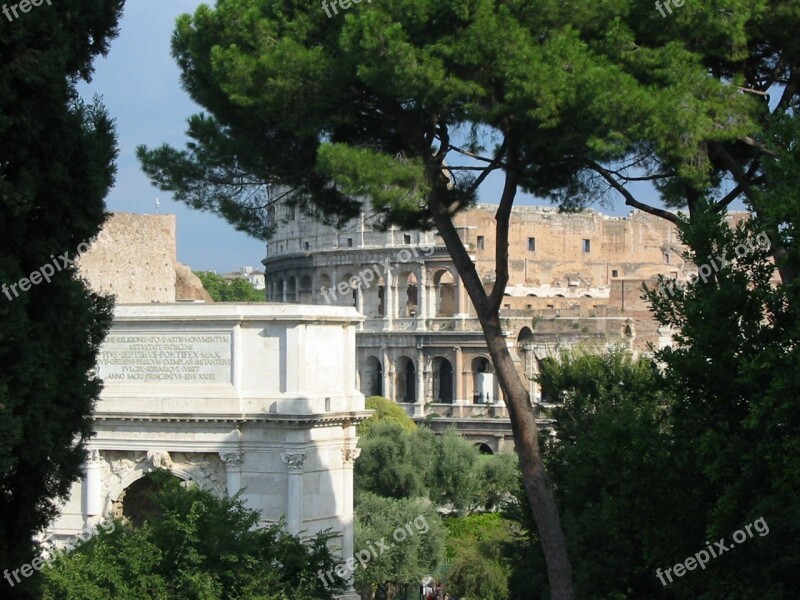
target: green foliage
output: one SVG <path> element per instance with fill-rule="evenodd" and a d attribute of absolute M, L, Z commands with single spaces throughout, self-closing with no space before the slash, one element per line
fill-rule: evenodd
<path fill-rule="evenodd" d="M 546 461 L 554 483 L 574 568 L 576 592 L 580 598 L 655 598 L 700 599 L 765 597 L 781 599 L 793 597 L 800 554 L 797 535 L 800 530 L 800 473 L 794 458 L 800 450 L 800 411 L 795 399 L 800 388 L 798 355 L 800 322 L 793 284 L 774 286 L 775 266 L 758 217 L 728 228 L 719 212 L 699 212 L 681 226 L 681 237 L 690 249 L 688 258 L 707 271 L 684 287 L 663 287 L 647 293 L 659 321 L 674 328 L 677 345 L 656 353 L 664 372 L 658 373 L 646 359 L 634 360 L 618 351 L 596 356 L 578 353 L 545 362 L 540 380 L 545 392 L 563 404 L 553 411 L 557 436 L 545 445 Z M 656 569 L 666 570 L 719 539 L 730 540 L 733 532 L 760 518 L 769 526 L 769 535 L 757 536 L 707 564 L 703 572 L 690 572 L 665 586 L 656 578 Z M 511 598 L 528 597 L 543 590 L 544 566 L 528 515 L 512 505 L 510 512 L 529 532 L 516 543 L 515 556 L 532 556 L 536 569 L 516 569 L 510 580 Z M 794 268 L 795 254 L 790 250 L 783 265 Z"/>
<path fill-rule="evenodd" d="M 445 531 L 438 513 L 430 502 L 422 499 L 399 499 L 385 498 L 369 493 L 361 493 L 358 498 L 356 512 L 355 542 L 356 556 L 369 556 L 364 567 L 358 566 L 355 571 L 355 585 L 364 594 L 369 590 L 395 591 L 404 586 L 417 586 L 424 576 L 437 572 L 444 555 L 444 543 Z"/>
<path fill-rule="evenodd" d="M 434 437 L 428 432 L 419 434 L 415 431 L 411 433 L 398 423 L 379 421 L 368 429 L 366 434 L 358 441 L 362 452 L 355 464 L 355 487 L 357 491 L 368 491 L 382 496 L 394 498 L 410 498 L 428 495 L 425 477 L 427 470 L 425 466 L 428 461 L 423 449 L 413 443 L 419 435 Z"/>
<path fill-rule="evenodd" d="M 480 503 L 480 508 L 491 511 L 502 507 L 509 499 L 518 484 L 520 475 L 519 462 L 517 455 L 512 452 L 503 452 L 493 455 L 481 455 L 478 460 L 477 471 L 479 494 L 475 502 Z"/>
<path fill-rule="evenodd" d="M 465 600 L 506 600 L 508 592 L 508 578 L 510 569 L 503 555 L 503 548 L 512 541 L 513 523 L 503 518 L 497 513 L 490 513 L 448 518 L 444 523 L 447 530 L 446 556 L 451 560 L 446 580 L 449 593 Z"/>
<path fill-rule="evenodd" d="M 388 422 L 397 423 L 407 431 L 412 432 L 416 427 L 415 423 L 407 414 L 404 409 L 395 402 L 389 399 L 379 396 L 366 397 L 365 408 L 376 412 L 367 419 L 358 425 L 358 435 L 362 436 L 366 435 L 370 427 L 380 422 L 384 423 Z"/>
<path fill-rule="evenodd" d="M 773 286 L 775 270 L 763 233 L 764 223 L 756 217 L 732 230 L 712 211 L 704 211 L 681 228 L 681 235 L 696 264 L 709 264 L 713 256 L 718 271 L 668 295 L 656 291 L 648 295 L 662 324 L 681 327 L 677 347 L 659 352 L 657 357 L 664 362 L 669 390 L 675 398 L 671 416 L 675 423 L 673 463 L 683 468 L 682 512 L 689 507 L 701 520 L 700 531 L 693 531 L 693 542 L 699 549 L 704 539 L 718 539 L 762 517 L 769 526 L 770 534 L 738 545 L 734 551 L 709 566 L 706 576 L 680 582 L 681 597 L 742 599 L 755 597 L 788 598 L 795 596 L 796 574 L 800 566 L 800 472 L 795 458 L 800 450 L 800 407 L 796 401 L 800 386 L 800 345 L 800 306 L 796 300 L 797 282 Z M 791 246 L 781 264 L 792 269 L 798 269 L 797 250 Z M 781 214 L 783 199 L 765 198 L 772 213 Z M 783 213 L 787 219 L 784 231 L 797 231 L 796 214 Z M 729 258 L 724 266 L 719 266 L 721 254 Z"/>
<path fill-rule="evenodd" d="M 393 421 L 380 419 L 366 431 L 358 443 L 362 451 L 355 465 L 355 486 L 358 491 L 368 491 L 385 497 L 400 498 L 427 497 L 439 506 L 462 513 L 473 510 L 490 510 L 498 506 L 514 488 L 519 474 L 518 462 L 515 455 L 482 456 L 476 447 L 461 436 L 454 428 L 436 436 L 426 427 L 416 427 L 410 430 Z"/>
<path fill-rule="evenodd" d="M 385 225 L 439 229 L 491 342 L 499 342 L 501 327 L 497 317 L 504 280 L 488 299 L 452 223 L 453 214 L 472 205 L 479 187 L 494 170 L 505 175 L 503 206 L 509 209 L 519 189 L 556 200 L 569 211 L 606 198 L 611 188 L 631 206 L 648 208 L 631 191 L 642 179 L 653 183 L 664 205 L 689 208 L 692 220 L 702 220 L 707 203 L 720 213 L 732 199 L 745 196 L 793 257 L 797 134 L 800 7 L 791 0 L 687 4 L 662 17 L 652 3 L 623 0 L 577 3 L 552 0 L 392 0 L 360 4 L 330 20 L 317 5 L 268 0 L 219 0 L 214 9 L 204 5 L 179 20 L 172 45 L 187 91 L 209 114 L 190 119 L 187 150 L 139 148 L 143 168 L 154 182 L 191 206 L 216 212 L 244 231 L 266 239 L 273 225 L 258 186 L 275 186 L 292 203 L 341 221 L 358 215 L 361 201 L 370 202 Z M 796 365 L 773 347 L 752 346 L 767 353 L 760 363 L 745 352 L 748 377 L 769 390 L 759 411 L 745 415 L 750 397 L 765 388 L 743 384 L 726 342 L 743 318 L 748 341 L 764 314 L 784 315 L 771 309 L 744 314 L 746 290 L 736 283 L 731 313 L 691 305 L 673 321 L 696 328 L 687 339 L 702 335 L 713 341 L 689 359 L 675 381 L 695 381 L 711 359 L 715 384 L 701 387 L 711 415 L 725 414 L 719 444 L 746 419 L 761 422 L 774 403 L 783 419 L 771 421 L 772 440 L 783 440 L 795 417 L 781 402 L 796 389 L 788 376 L 762 382 L 769 363 L 797 373 Z M 659 429 L 659 398 L 650 394 L 642 407 L 609 383 L 590 398 L 611 428 L 617 415 L 638 433 Z M 626 564 L 647 541 L 634 531 L 620 531 L 623 579 L 615 584 L 606 570 L 598 588 L 649 590 L 642 563 Z M 731 456 L 722 461 L 710 448 L 712 432 L 700 429 L 698 455 L 713 459 L 699 471 L 712 480 L 710 465 L 726 465 L 717 481 L 730 483 Z M 663 453 L 622 455 L 620 444 L 609 438 L 610 458 L 626 458 L 630 471 L 637 473 L 636 459 L 660 466 Z M 701 485 L 684 512 L 692 515 L 715 494 Z M 595 419 L 576 405 L 573 425 L 593 430 Z M 634 483 L 620 476 L 607 483 L 624 499 Z M 784 334 L 764 337 L 792 350 L 796 340 Z M 457 481 L 448 462 L 437 478 L 447 486 Z M 467 502 L 439 489 L 433 496 L 464 506 Z M 685 539 L 699 542 L 698 525 L 693 520 Z M 600 508 L 620 517 L 625 513 L 608 500 Z M 774 473 L 769 482 L 793 490 L 791 483 Z M 771 455 L 789 456 L 785 450 L 756 444 Z M 650 448 L 645 441 L 624 436 L 639 451 Z M 635 520 L 647 520 L 647 509 L 634 505 Z M 725 493 L 727 522 L 733 522 L 732 502 Z M 792 562 L 775 557 L 770 573 Z M 691 323 L 702 316 L 721 317 L 705 325 Z M 512 359 L 495 349 L 494 364 Z M 794 331 L 794 324 L 774 323 L 774 327 Z M 473 484 L 462 477 L 459 495 Z M 454 465 L 471 459 L 455 452 Z M 738 338 L 729 347 L 746 350 Z M 524 474 L 531 482 L 534 463 Z"/>
<path fill-rule="evenodd" d="M 246 509 L 239 498 L 218 498 L 211 493 L 197 488 L 184 489 L 176 479 L 167 472 L 153 473 L 161 488 L 154 496 L 156 509 L 139 529 L 119 522 L 111 533 L 99 534 L 67 555 L 62 555 L 45 572 L 45 600 L 60 598 L 78 598 L 87 600 L 124 599 L 189 599 L 327 600 L 343 588 L 341 579 L 333 576 L 334 584 L 328 592 L 317 572 L 330 570 L 335 562 L 326 544 L 330 536 L 322 533 L 308 542 L 286 533 L 282 523 L 258 529 L 259 512 Z"/>
<path fill-rule="evenodd" d="M 439 505 L 451 507 L 458 511 L 462 512 L 475 505 L 480 488 L 479 469 L 478 464 L 480 455 L 478 449 L 463 438 L 455 428 L 450 428 L 444 434 L 436 436 L 433 451 L 432 469 L 428 475 L 429 486 L 432 500 Z"/>
<path fill-rule="evenodd" d="M 91 411 L 103 385 L 93 371 L 99 346 L 112 322 L 112 300 L 92 293 L 73 266 L 60 258 L 75 259 L 81 242 L 89 242 L 99 231 L 106 217 L 104 199 L 115 177 L 116 140 L 113 124 L 99 102 L 85 103 L 77 99 L 77 81 L 90 75 L 94 58 L 106 52 L 121 12 L 122 0 L 75 0 L 68 8 L 43 6 L 10 23 L 4 20 L 0 37 L 0 230 L 0 380 L 0 564 L 10 568 L 30 562 L 37 552 L 32 541 L 49 523 L 72 484 L 81 477 L 87 438 L 92 434 Z M 13 588 L 4 584 L 3 598 L 35 598 L 39 596 L 35 579 Z M 44 268 L 52 274 L 24 291 L 18 283 Z"/>
<path fill-rule="evenodd" d="M 201 281 L 205 289 L 215 302 L 263 302 L 265 297 L 263 292 L 255 289 L 250 282 L 243 278 L 235 278 L 230 281 L 215 273 L 202 271 L 195 273 Z"/>
<path fill-rule="evenodd" d="M 623 350 L 613 350 L 597 355 L 578 351 L 561 355 L 559 360 L 545 361 L 539 380 L 545 392 L 562 404 L 553 410 L 554 426 L 557 436 L 547 444 L 545 460 L 554 482 L 571 556 L 574 560 L 576 593 L 581 598 L 662 598 L 665 592 L 654 575 L 656 567 L 669 566 L 696 551 L 696 545 L 688 534 L 696 525 L 681 507 L 681 528 L 675 528 L 676 508 L 680 506 L 683 483 L 672 462 L 672 425 L 668 419 L 669 397 L 662 392 L 663 381 L 647 358 L 634 359 Z"/>

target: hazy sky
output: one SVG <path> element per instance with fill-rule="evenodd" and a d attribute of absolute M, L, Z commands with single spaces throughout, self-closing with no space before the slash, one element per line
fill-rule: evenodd
<path fill-rule="evenodd" d="M 152 147 L 165 143 L 182 148 L 186 140 L 184 135 L 187 117 L 200 110 L 180 87 L 178 68 L 170 55 L 170 41 L 176 17 L 182 13 L 191 12 L 203 2 L 199 0 L 128 0 L 120 26 L 120 35 L 112 43 L 109 56 L 96 62 L 96 72 L 90 85 L 81 86 L 82 96 L 89 98 L 96 94 L 101 96 L 111 116 L 116 119 L 119 147 L 118 172 L 116 183 L 107 200 L 109 210 L 140 213 L 154 213 L 156 196 L 160 201 L 159 213 L 177 213 L 177 236 L 178 260 L 197 270 L 213 269 L 223 273 L 245 265 L 261 267 L 260 261 L 264 256 L 264 244 L 235 230 L 221 218 L 209 213 L 200 212 L 173 201 L 170 194 L 161 192 L 151 185 L 140 169 L 135 156 L 135 147 L 141 143 Z M 493 202 L 502 187 L 498 177 L 488 179 L 481 191 L 481 201 Z M 626 214 L 630 211 L 619 201 L 611 214 Z M 517 198 L 519 204 L 542 203 L 521 195 Z M 653 196 L 646 191 L 641 199 L 649 201 Z"/>

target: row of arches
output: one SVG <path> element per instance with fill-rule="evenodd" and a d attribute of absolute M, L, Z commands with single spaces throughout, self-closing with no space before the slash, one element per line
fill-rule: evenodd
<path fill-rule="evenodd" d="M 457 399 L 456 373 L 451 361 L 443 356 L 436 356 L 431 359 L 428 367 L 423 367 L 423 372 L 419 374 L 419 365 L 411 358 L 402 354 L 394 360 L 389 373 L 385 373 L 382 361 L 373 354 L 366 358 L 360 371 L 361 391 L 367 396 L 387 396 L 398 402 L 413 403 L 417 402 L 454 403 Z M 474 404 L 492 404 L 498 399 L 493 367 L 490 360 L 482 355 L 472 358 L 469 372 L 471 385 L 464 387 Z"/>
<path fill-rule="evenodd" d="M 423 270 L 418 273 L 408 270 L 394 274 L 387 270 L 382 276 L 376 266 L 355 271 L 347 270 L 341 276 L 332 277 L 324 270 L 316 275 L 316 284 L 310 274 L 278 273 L 268 274 L 267 287 L 267 301 L 291 303 L 327 304 L 355 307 L 367 317 L 378 318 L 452 317 L 460 311 L 459 286 L 453 273 L 447 268 L 434 269 L 430 274 Z"/>

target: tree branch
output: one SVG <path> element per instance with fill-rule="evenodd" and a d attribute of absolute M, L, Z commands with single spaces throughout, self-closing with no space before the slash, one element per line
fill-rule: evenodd
<path fill-rule="evenodd" d="M 491 159 L 475 154 L 465 149 L 451 145 L 450 148 L 466 156 L 485 162 L 492 164 L 497 164 L 501 166 L 506 166 L 499 162 L 499 158 L 502 152 L 498 152 L 498 157 Z"/>
<path fill-rule="evenodd" d="M 505 154 L 507 146 L 506 140 L 505 139 L 498 149 L 495 160 L 492 164 L 488 166 L 467 191 L 467 195 L 470 195 L 476 192 L 479 187 L 490 173 L 497 169 L 497 167 L 502 165 L 501 159 Z"/>
<path fill-rule="evenodd" d="M 496 242 L 495 263 L 496 279 L 486 303 L 486 311 L 490 314 L 496 314 L 500 308 L 509 277 L 508 270 L 509 248 L 508 249 L 509 226 L 511 211 L 516 196 L 519 179 L 518 160 L 516 152 L 516 141 L 510 133 L 506 135 L 508 161 L 504 186 L 499 206 L 495 216 L 496 222 Z"/>
<path fill-rule="evenodd" d="M 679 220 L 678 216 L 668 211 L 645 204 L 639 201 L 621 184 L 615 179 L 612 173 L 594 161 L 587 161 L 587 166 L 602 176 L 609 184 L 613 188 L 624 197 L 627 205 L 665 219 L 677 225 L 679 224 Z"/>

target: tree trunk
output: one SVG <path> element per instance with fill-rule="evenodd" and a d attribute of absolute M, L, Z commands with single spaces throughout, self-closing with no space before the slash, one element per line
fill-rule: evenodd
<path fill-rule="evenodd" d="M 432 188 L 429 205 L 437 228 L 444 241 L 476 310 L 499 383 L 504 393 L 512 427 L 524 485 L 543 548 L 551 591 L 551 600 L 573 600 L 571 565 L 551 484 L 545 470 L 539 447 L 538 430 L 529 394 L 515 367 L 502 331 L 498 311 L 508 279 L 508 232 L 511 209 L 516 194 L 517 180 L 513 170 L 507 171 L 505 186 L 496 217 L 496 280 L 491 294 L 487 295 L 473 262 L 453 224 L 446 185 L 437 180 L 437 173 L 431 173 Z"/>
<path fill-rule="evenodd" d="M 480 320 L 497 377 L 505 396 L 505 401 L 509 411 L 516 448 L 520 463 L 524 485 L 541 541 L 546 560 L 552 600 L 567 600 L 573 598 L 571 565 L 550 480 L 545 470 L 539 447 L 538 430 L 528 391 L 519 376 L 502 333 L 499 317 L 495 315 L 491 318 Z"/>

